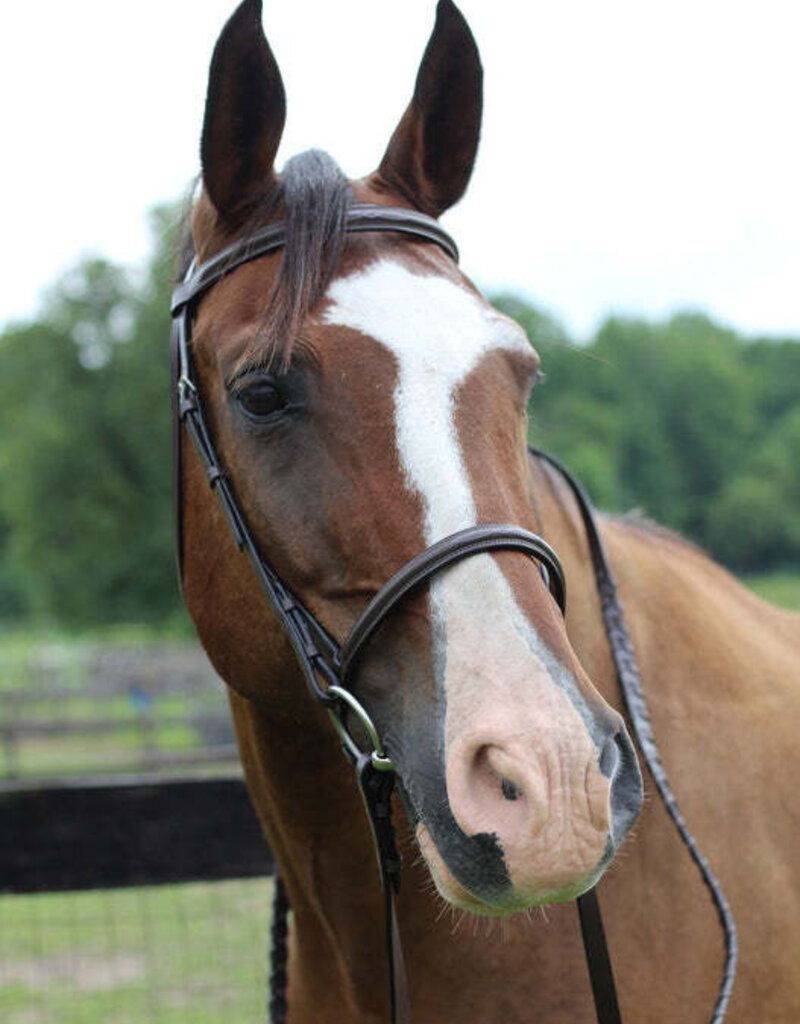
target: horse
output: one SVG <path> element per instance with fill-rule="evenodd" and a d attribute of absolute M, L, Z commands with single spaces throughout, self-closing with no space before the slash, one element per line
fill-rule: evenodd
<path fill-rule="evenodd" d="M 392 575 L 450 536 L 498 523 L 548 543 L 485 549 L 453 562 L 399 599 L 361 650 L 349 686 L 398 774 L 393 809 L 405 869 L 396 904 L 414 1022 L 587 1024 L 594 1016 L 572 898 L 598 883 L 624 1018 L 637 1024 L 686 1024 L 707 1019 L 723 957 L 715 913 L 661 803 L 646 797 L 601 614 L 584 526 L 571 490 L 549 463 L 526 449 L 526 411 L 541 361 L 518 326 L 492 308 L 455 264 L 453 247 L 431 224 L 465 194 L 475 158 L 481 121 L 482 69 L 471 30 L 451 0 L 440 0 L 413 94 L 375 173 L 350 182 L 328 155 L 311 150 L 274 169 L 286 111 L 280 71 L 262 30 L 260 0 L 243 0 L 219 36 L 211 62 L 201 143 L 202 184 L 192 206 L 187 251 L 203 266 L 218 260 L 214 284 L 185 305 L 196 382 L 182 378 L 182 402 L 202 401 L 213 458 L 200 459 L 179 430 L 179 553 L 185 600 L 205 651 L 227 687 L 245 778 L 291 904 L 288 1010 L 290 1024 L 374 1024 L 388 1020 L 380 886 L 368 820 L 339 736 L 303 676 L 294 640 L 239 552 L 245 519 L 259 553 L 339 645 Z M 600 516 L 600 531 L 617 579 L 661 751 L 684 810 L 727 892 L 739 925 L 742 964 L 727 1014 L 730 1024 L 800 1020 L 800 872 L 796 861 L 800 621 L 760 601 L 686 540 L 637 517 Z M 230 248 L 281 223 L 281 245 L 237 262 Z M 348 230 L 355 208 L 385 209 L 398 230 Z M 565 617 L 559 606 L 548 545 L 559 552 L 569 593 Z M 236 512 L 215 502 L 208 481 L 236 497 Z"/>

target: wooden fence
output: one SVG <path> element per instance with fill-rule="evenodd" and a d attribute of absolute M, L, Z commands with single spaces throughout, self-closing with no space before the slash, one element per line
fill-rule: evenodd
<path fill-rule="evenodd" d="M 224 689 L 200 654 L 117 651 L 66 663 L 54 657 L 37 664 L 0 666 L 0 1020 L 55 1022 L 62 1019 L 159 1021 L 220 1020 L 241 1024 L 262 1018 L 272 858 L 242 781 Z"/>
<path fill-rule="evenodd" d="M 117 773 L 185 772 L 190 769 L 205 768 L 218 774 L 223 766 L 234 767 L 238 759 L 224 688 L 202 658 L 196 659 L 190 650 L 182 671 L 166 676 L 175 666 L 169 663 L 163 670 L 145 654 L 131 657 L 121 666 L 103 664 L 83 666 L 78 684 L 66 685 L 62 674 L 40 677 L 29 671 L 23 685 L 0 689 L 0 780 L 43 779 Z"/>
<path fill-rule="evenodd" d="M 33 788 L 18 786 L 0 790 L 0 893 L 52 892 L 257 877 L 272 873 L 273 861 L 241 778 L 208 779 L 142 780 Z"/>

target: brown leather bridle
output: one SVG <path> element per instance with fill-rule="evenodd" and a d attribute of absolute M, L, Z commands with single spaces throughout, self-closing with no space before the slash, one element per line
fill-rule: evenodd
<path fill-rule="evenodd" d="M 456 532 L 415 555 L 382 586 L 356 620 L 341 646 L 293 593 L 260 552 L 218 456 L 206 418 L 191 355 L 191 326 L 196 304 L 211 287 L 241 265 L 284 247 L 286 226 L 279 221 L 227 247 L 203 264 L 193 262 L 173 294 L 171 343 L 175 402 L 176 541 L 179 583 L 183 585 L 181 423 L 187 431 L 224 512 L 237 547 L 247 555 L 263 591 L 289 639 L 312 696 L 328 711 L 346 755 L 353 763 L 374 838 L 383 890 L 392 1024 L 404 1024 L 411 1019 L 393 897 L 400 883 L 400 860 L 395 847 L 391 813 L 391 797 L 396 769 L 369 715 L 347 685 L 365 648 L 406 595 L 458 560 L 489 551 L 516 550 L 536 560 L 554 599 L 564 614 L 566 605 L 565 577 L 557 555 L 544 539 L 514 524 L 482 524 Z M 555 459 L 537 452 L 561 473 L 573 491 L 586 528 L 607 634 L 633 731 L 655 783 L 715 902 L 725 936 L 726 959 L 722 982 L 710 1024 L 718 1024 L 723 1019 L 732 988 L 737 958 L 736 929 L 727 901 L 682 818 L 659 757 L 632 648 L 615 585 L 590 504 L 580 485 Z M 593 888 L 577 900 L 585 950 L 599 1024 L 622 1024 L 596 893 Z M 395 232 L 437 245 L 458 262 L 457 246 L 435 219 L 411 210 L 354 203 L 346 214 L 346 232 Z M 270 1015 L 274 1024 L 285 1021 L 286 899 L 279 879 L 276 888 L 277 923 L 273 925 L 273 986 Z M 354 716 L 369 742 L 364 748 L 354 736 L 350 724 Z"/>
<path fill-rule="evenodd" d="M 223 277 L 245 263 L 282 248 L 285 241 L 285 225 L 280 221 L 224 249 L 204 264 L 190 266 L 183 282 L 175 290 L 172 301 L 172 348 L 177 397 L 177 419 L 186 427 L 229 524 L 238 548 L 247 554 L 260 583 L 289 638 L 312 695 L 331 713 L 348 750 L 355 758 L 360 752 L 346 725 L 349 715 L 354 712 L 370 735 L 378 736 L 366 712 L 346 687 L 358 657 L 381 625 L 408 593 L 456 561 L 479 553 L 504 549 L 522 552 L 538 560 L 553 597 L 564 612 L 566 601 L 564 574 L 556 553 L 541 537 L 512 524 L 481 524 L 451 534 L 412 558 L 382 586 L 352 626 L 341 646 L 292 592 L 266 560 L 251 533 L 217 453 L 204 412 L 190 350 L 192 312 L 197 301 Z M 346 229 L 350 234 L 365 231 L 395 231 L 437 244 L 456 261 L 459 255 L 455 244 L 434 219 L 410 210 L 362 204 L 351 205 L 347 215 Z M 178 542 L 179 576 L 182 580 L 182 526 L 180 477 L 178 473 Z M 379 742 L 371 753 L 378 770 L 394 770 Z"/>

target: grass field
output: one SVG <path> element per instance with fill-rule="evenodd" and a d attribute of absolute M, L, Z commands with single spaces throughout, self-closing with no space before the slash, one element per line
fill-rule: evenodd
<path fill-rule="evenodd" d="M 782 571 L 749 578 L 744 581 L 753 591 L 761 597 L 781 607 L 795 611 L 800 611 L 800 572 Z"/>
<path fill-rule="evenodd" d="M 175 1024 L 247 1024 L 264 1019 L 267 948 L 272 886 L 268 879 L 99 892 L 0 897 L 0 1020 L 5 1024 Z"/>

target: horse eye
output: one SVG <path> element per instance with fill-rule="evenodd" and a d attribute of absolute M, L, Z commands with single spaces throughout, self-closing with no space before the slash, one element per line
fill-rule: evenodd
<path fill-rule="evenodd" d="M 261 381 L 242 389 L 236 396 L 241 408 L 250 416 L 256 418 L 265 418 L 284 408 L 287 403 L 285 397 L 276 386 L 265 381 Z"/>

